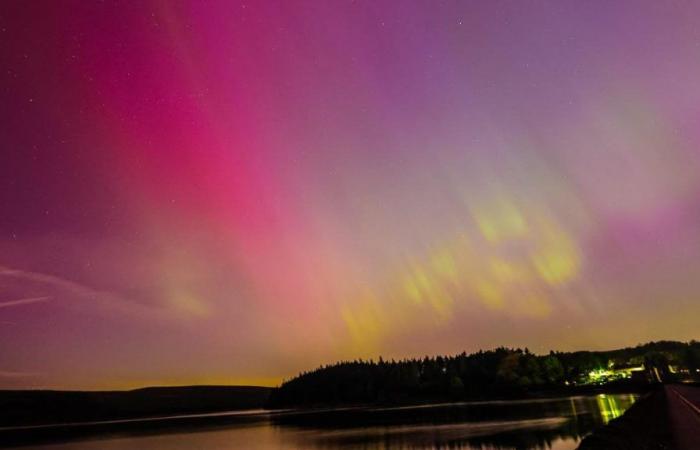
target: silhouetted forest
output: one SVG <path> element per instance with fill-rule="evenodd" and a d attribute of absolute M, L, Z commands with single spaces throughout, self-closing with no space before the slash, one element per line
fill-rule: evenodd
<path fill-rule="evenodd" d="M 428 400 L 459 400 L 473 398 L 511 397 L 536 392 L 573 390 L 581 386 L 606 383 L 628 388 L 638 387 L 653 380 L 649 372 L 655 368 L 659 376 L 669 379 L 681 372 L 693 377 L 700 365 L 700 343 L 693 341 L 689 343 L 670 341 L 659 341 L 622 349 L 607 351 L 552 352 L 545 355 L 535 355 L 527 349 L 500 348 L 469 354 L 386 361 L 381 358 L 377 361 L 344 361 L 303 373 L 284 383 L 272 393 L 270 405 L 274 407 L 382 403 L 397 403 Z M 635 373 L 640 376 L 614 379 L 616 375 L 631 366 L 644 367 Z M 592 378 L 592 373 L 601 373 L 611 378 Z"/>

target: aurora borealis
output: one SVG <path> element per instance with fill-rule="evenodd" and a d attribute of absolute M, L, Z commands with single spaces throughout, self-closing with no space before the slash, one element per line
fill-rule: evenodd
<path fill-rule="evenodd" d="M 699 338 L 700 298 L 700 2 L 349 1 L 215 2 L 7 2 L 0 4 L 0 387 L 119 388 L 158 384 L 239 383 L 272 385 L 302 370 L 341 359 L 416 356 L 510 345 L 538 351 L 611 348 L 650 340 Z"/>

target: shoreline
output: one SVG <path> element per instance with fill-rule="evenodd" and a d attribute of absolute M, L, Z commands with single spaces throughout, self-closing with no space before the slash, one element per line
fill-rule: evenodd
<path fill-rule="evenodd" d="M 578 450 L 623 450 L 628 449 L 681 450 L 695 448 L 700 448 L 700 437 L 697 433 L 700 416 L 695 405 L 686 405 L 678 396 L 677 389 L 681 389 L 680 385 L 659 385 L 655 390 L 642 397 L 621 416 L 611 421 L 605 426 L 595 430 L 581 441 Z M 689 384 L 684 388 L 693 390 L 698 389 L 698 384 Z"/>

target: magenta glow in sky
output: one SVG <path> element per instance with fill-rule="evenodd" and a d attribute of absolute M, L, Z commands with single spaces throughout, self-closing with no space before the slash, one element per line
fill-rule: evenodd
<path fill-rule="evenodd" d="M 221 383 L 275 383 L 299 371 L 338 359 L 415 356 L 508 345 L 537 350 L 615 347 L 655 339 L 697 339 L 700 300 L 700 7 L 689 2 L 67 2 L 17 2 L 0 5 L 0 387 L 110 388 L 160 384 Z"/>

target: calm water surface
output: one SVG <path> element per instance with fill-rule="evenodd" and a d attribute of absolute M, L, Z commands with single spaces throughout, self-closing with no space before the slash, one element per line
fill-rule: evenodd
<path fill-rule="evenodd" d="M 169 450 L 298 449 L 348 450 L 409 449 L 575 449 L 583 436 L 621 414 L 635 402 L 636 395 L 601 395 L 597 396 L 520 401 L 471 402 L 455 404 L 443 404 L 396 408 L 359 408 L 328 410 L 322 412 L 257 414 L 253 422 L 193 428 L 160 434 L 123 434 L 69 442 L 34 446 L 30 448 L 46 450 Z"/>

